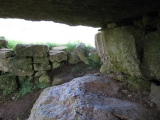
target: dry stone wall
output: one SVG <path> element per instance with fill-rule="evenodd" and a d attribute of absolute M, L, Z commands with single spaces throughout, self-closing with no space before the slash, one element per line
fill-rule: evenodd
<path fill-rule="evenodd" d="M 81 43 L 74 49 L 70 51 L 71 52 L 66 51 L 66 47 L 55 47 L 49 50 L 49 46 L 45 45 L 24 44 L 20 44 L 16 45 L 15 50 L 10 49 L 6 48 L 7 44 L 7 41 L 3 38 L 4 39 L 0 39 L 0 48 L 1 46 L 0 53 L 0 91 L 6 90 L 13 91 L 19 87 L 18 85 L 24 80 L 19 80 L 27 77 L 30 78 L 37 78 L 39 83 L 43 82 L 48 84 L 52 82 L 50 76 L 46 73 L 49 71 L 53 71 L 60 67 L 64 62 L 69 62 L 69 64 L 76 64 L 79 62 L 83 62 L 89 65 L 89 56 L 93 57 L 94 55 L 95 60 L 100 61 L 100 59 L 95 49 L 92 50 L 93 52 L 88 53 L 86 46 L 82 43 Z M 12 90 L 8 90 L 9 86 L 13 86 L 9 88 Z M 85 59 L 88 63 L 84 62 Z"/>

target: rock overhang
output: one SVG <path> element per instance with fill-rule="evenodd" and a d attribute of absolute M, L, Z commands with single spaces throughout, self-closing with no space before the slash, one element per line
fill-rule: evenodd
<path fill-rule="evenodd" d="M 78 0 L 67 0 L 63 1 L 59 0 L 46 0 L 48 1 L 40 0 L 15 0 L 17 1 L 11 0 L 0 0 L 0 17 L 3 18 L 20 18 L 24 19 L 37 21 L 42 20 L 52 21 L 56 22 L 63 23 L 70 25 L 83 25 L 96 27 L 100 27 L 104 26 L 108 23 L 113 22 L 117 22 L 134 18 L 135 19 L 143 15 L 152 13 L 157 12 L 160 10 L 159 1 L 155 0 L 128 0 L 130 1 L 124 0 L 82 0 L 84 1 Z"/>

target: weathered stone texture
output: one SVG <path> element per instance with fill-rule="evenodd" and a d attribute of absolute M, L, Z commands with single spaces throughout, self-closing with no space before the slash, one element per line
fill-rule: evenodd
<path fill-rule="evenodd" d="M 61 64 L 58 62 L 53 62 L 52 64 L 52 68 L 55 69 L 59 67 L 60 67 Z"/>
<path fill-rule="evenodd" d="M 59 62 L 67 60 L 67 55 L 65 51 L 60 51 L 50 50 L 49 53 L 50 61 L 53 62 Z"/>
<path fill-rule="evenodd" d="M 20 76 L 29 76 L 33 75 L 34 72 L 32 64 L 32 59 L 30 58 L 14 58 L 10 61 L 9 68 L 9 72 L 15 75 Z"/>
<path fill-rule="evenodd" d="M 145 36 L 144 45 L 144 50 L 143 65 L 142 64 L 143 73 L 144 75 L 150 78 L 154 78 L 155 79 L 160 80 L 160 64 L 159 66 L 160 60 L 160 31 L 155 31 L 157 32 L 152 32 L 148 34 Z"/>
<path fill-rule="evenodd" d="M 7 43 L 8 43 L 4 37 L 0 37 L 0 48 L 6 48 L 7 47 Z"/>
<path fill-rule="evenodd" d="M 13 58 L 8 58 L 4 59 L 0 59 L 0 70 L 4 71 L 5 72 L 9 72 L 9 69 L 10 63 L 12 59 Z"/>
<path fill-rule="evenodd" d="M 0 6 L 1 6 L 0 14 L 0 18 L 20 18 L 34 20 L 44 20 L 53 21 L 61 23 L 64 23 L 72 25 L 79 25 L 96 26 L 101 27 L 107 24 L 107 23 L 121 21 L 123 20 L 128 21 L 128 20 L 132 18 L 136 18 L 142 15 L 154 12 L 159 10 L 159 1 L 157 0 L 131 0 L 127 1 L 113 0 L 87 0 L 83 1 L 77 0 L 64 1 L 56 0 L 46 0 L 48 1 L 40 0 L 17 0 L 13 2 L 10 1 L 12 0 L 1 0 Z"/>
<path fill-rule="evenodd" d="M 45 74 L 44 73 L 41 77 L 40 75 L 39 82 L 44 83 L 48 83 L 49 84 L 50 83 L 50 79 L 49 75 Z"/>
<path fill-rule="evenodd" d="M 139 104 L 123 100 L 121 100 L 117 98 L 113 98 L 113 96 L 115 96 L 119 94 L 118 92 L 119 88 L 118 84 L 109 79 L 100 77 L 90 76 L 85 76 L 83 77 L 77 78 L 73 80 L 70 82 L 58 86 L 47 88 L 43 91 L 34 105 L 31 111 L 31 112 L 30 116 L 28 120 L 55 120 L 59 119 L 64 120 L 116 120 L 120 119 L 137 120 L 135 119 L 144 120 L 152 120 L 151 111 L 146 110 L 144 107 Z"/>
<path fill-rule="evenodd" d="M 75 50 L 73 52 L 72 50 L 69 54 L 68 52 L 68 62 L 71 64 L 78 64 L 76 63 L 80 62 L 80 60 Z"/>
<path fill-rule="evenodd" d="M 38 64 L 48 65 L 49 63 L 49 57 L 39 58 L 35 57 L 37 58 L 33 58 L 33 63 Z"/>
<path fill-rule="evenodd" d="M 1 49 L 0 50 L 0 59 L 6 59 L 4 58 L 12 57 L 14 55 L 13 50 L 5 48 Z"/>
<path fill-rule="evenodd" d="M 106 41 L 103 39 L 105 39 L 104 36 L 104 32 L 100 32 L 96 34 L 95 37 L 95 43 L 96 49 L 103 63 L 105 64 L 107 60 L 107 56 L 106 58 L 107 53 L 106 52 L 108 51 L 105 51 L 106 47 Z"/>
<path fill-rule="evenodd" d="M 44 57 L 48 56 L 49 47 L 46 45 L 35 45 L 29 44 L 31 45 L 18 44 L 17 46 L 16 44 L 15 52 L 17 56 L 22 57 Z"/>
<path fill-rule="evenodd" d="M 154 83 L 152 83 L 151 86 L 151 90 L 150 97 L 152 101 L 156 103 L 159 109 L 160 109 L 160 93 L 159 95 L 160 90 L 160 86 L 159 86 Z"/>
<path fill-rule="evenodd" d="M 34 64 L 34 70 L 37 71 L 50 70 L 51 69 L 51 65 L 38 64 Z"/>
<path fill-rule="evenodd" d="M 89 65 L 90 63 L 89 62 L 89 58 L 88 60 L 87 56 L 88 58 L 87 51 L 86 47 L 84 43 L 81 43 L 77 45 L 75 49 L 76 52 L 81 61 L 82 61 L 86 64 Z"/>
<path fill-rule="evenodd" d="M 103 66 L 101 70 L 102 73 L 114 72 L 118 72 L 130 75 L 132 76 L 141 77 L 141 73 L 139 67 L 139 61 L 137 53 L 136 44 L 137 41 L 142 40 L 143 35 L 141 31 L 134 28 L 135 27 L 129 26 L 125 26 L 123 27 L 119 27 L 112 29 L 104 31 L 103 31 L 97 35 L 96 46 L 99 54 L 102 59 L 104 65 Z"/>

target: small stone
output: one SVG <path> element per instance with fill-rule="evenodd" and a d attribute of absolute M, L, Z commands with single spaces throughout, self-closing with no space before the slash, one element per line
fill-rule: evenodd
<path fill-rule="evenodd" d="M 71 64 L 78 64 L 76 63 L 80 62 L 80 60 L 75 50 L 73 52 L 72 50 L 69 54 L 68 52 L 68 62 Z"/>
<path fill-rule="evenodd" d="M 10 98 L 13 100 L 15 100 L 17 98 L 14 96 Z"/>
<path fill-rule="evenodd" d="M 52 50 L 57 51 L 63 51 L 68 47 L 66 46 L 59 46 L 57 47 L 53 47 Z"/>
<path fill-rule="evenodd" d="M 61 64 L 58 62 L 53 62 L 52 64 L 52 68 L 55 69 L 59 67 L 60 67 Z"/>
<path fill-rule="evenodd" d="M 58 51 L 50 50 L 49 53 L 50 61 L 53 62 L 59 62 L 67 60 L 67 55 L 65 51 Z"/>
<path fill-rule="evenodd" d="M 40 75 L 39 82 L 44 83 L 50 83 L 50 79 L 49 75 L 45 74 L 41 76 Z"/>
<path fill-rule="evenodd" d="M 40 75 L 46 74 L 46 71 L 38 71 L 35 73 L 35 77 L 42 76 Z"/>
<path fill-rule="evenodd" d="M 126 90 L 122 90 L 122 92 L 126 94 L 127 93 L 129 92 Z"/>

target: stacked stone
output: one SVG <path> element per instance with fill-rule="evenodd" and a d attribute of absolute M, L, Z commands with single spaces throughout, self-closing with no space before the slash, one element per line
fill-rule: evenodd
<path fill-rule="evenodd" d="M 69 52 L 66 51 L 67 46 L 53 47 L 50 51 L 48 45 L 21 44 L 16 45 L 15 50 L 15 52 L 11 49 L 6 48 L 8 42 L 4 39 L 6 38 L 1 38 L 0 41 L 0 72 L 6 72 L 5 75 L 3 74 L 0 75 L 0 90 L 4 90 L 13 91 L 18 87 L 16 78 L 18 77 L 20 83 L 24 81 L 22 79 L 28 78 L 28 77 L 32 79 L 35 78 L 39 80 L 39 82 L 47 83 L 47 84 L 52 82 L 49 75 L 48 76 L 47 71 L 56 69 L 60 67 L 63 62 L 64 61 L 68 61 L 69 64 L 76 64 L 81 61 L 88 65 L 90 64 L 88 57 L 92 58 L 93 62 L 95 60 L 100 60 L 98 55 L 95 50 L 91 50 L 89 54 L 87 50 L 85 44 L 81 43 L 76 46 L 76 48 Z"/>
<path fill-rule="evenodd" d="M 12 56 L 14 56 L 14 54 L 13 50 L 5 48 L 7 47 L 7 42 L 4 37 L 0 37 L 0 72 L 9 72 L 9 64 L 12 59 Z M 0 90 L 5 90 L 12 91 L 18 88 L 18 86 L 16 82 L 16 77 L 14 75 L 10 74 L 5 74 L 7 75 L 0 75 Z"/>

